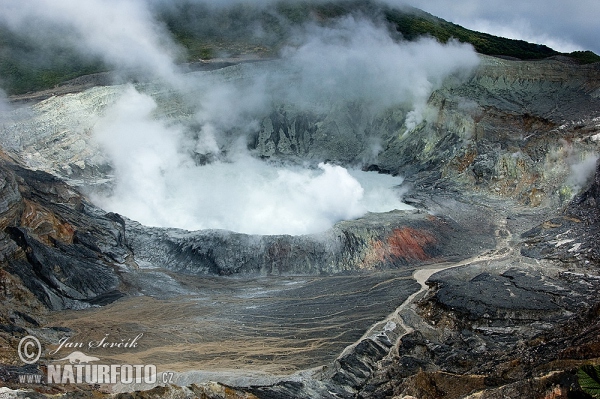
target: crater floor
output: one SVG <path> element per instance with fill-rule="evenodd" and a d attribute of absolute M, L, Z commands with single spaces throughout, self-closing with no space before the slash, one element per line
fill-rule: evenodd
<path fill-rule="evenodd" d="M 142 333 L 138 347 L 126 353 L 121 349 L 112 350 L 100 348 L 93 352 L 95 356 L 135 364 L 156 364 L 159 371 L 235 371 L 240 374 L 262 372 L 280 375 L 329 364 L 349 345 L 358 340 L 371 325 L 383 319 L 421 287 L 411 278 L 412 269 L 375 273 L 367 275 L 312 277 L 313 276 L 240 278 L 169 275 L 189 293 L 160 298 L 145 296 L 124 298 L 108 306 L 80 311 L 55 312 L 49 321 L 52 325 L 66 327 L 73 331 L 73 341 L 84 342 L 101 339 L 106 333 L 115 338 L 132 337 Z M 153 271 L 151 277 L 168 280 L 162 271 Z M 63 348 L 56 356 L 68 354 L 69 348 Z"/>

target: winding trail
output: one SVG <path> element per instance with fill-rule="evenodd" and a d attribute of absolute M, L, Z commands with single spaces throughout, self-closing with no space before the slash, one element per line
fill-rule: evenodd
<path fill-rule="evenodd" d="M 382 321 L 375 324 L 355 343 L 347 347 L 342 353 L 342 355 L 347 353 L 353 349 L 357 344 L 365 339 L 371 338 L 383 333 L 396 330 L 398 326 L 402 328 L 402 331 L 398 337 L 396 343 L 404 336 L 413 332 L 414 328 L 410 325 L 406 323 L 402 315 L 416 304 L 415 299 L 429 290 L 426 281 L 434 274 L 446 270 L 477 263 L 502 260 L 512 255 L 513 249 L 510 244 L 512 233 L 508 230 L 506 218 L 501 218 L 497 224 L 497 229 L 495 230 L 496 248 L 463 260 L 459 262 L 445 262 L 418 269 L 413 272 L 412 278 L 422 286 L 419 290 L 412 294 L 391 314 Z"/>

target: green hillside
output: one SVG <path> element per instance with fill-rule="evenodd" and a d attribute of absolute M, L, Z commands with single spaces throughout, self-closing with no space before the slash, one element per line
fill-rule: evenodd
<path fill-rule="evenodd" d="M 269 9 L 259 8 L 244 4 L 219 9 L 192 2 L 163 10 L 154 10 L 176 40 L 188 53 L 180 62 L 197 61 L 201 59 L 249 54 L 265 57 L 276 56 L 280 48 L 291 41 L 294 35 L 294 28 L 307 21 L 325 23 L 334 18 L 350 14 L 366 16 L 376 22 L 387 21 L 391 29 L 409 41 L 424 36 L 431 36 L 444 43 L 452 39 L 471 44 L 481 54 L 533 60 L 561 54 L 547 46 L 499 37 L 470 30 L 414 8 L 407 7 L 400 9 L 384 6 L 369 0 L 359 0 L 325 3 L 299 3 L 282 2 Z M 57 40 L 52 45 L 42 45 L 29 37 L 17 35 L 0 26 L 0 86 L 9 94 L 19 94 L 50 88 L 64 81 L 83 75 L 108 70 L 98 59 L 83 58 L 75 49 Z M 600 57 L 589 50 L 565 54 L 582 63 L 599 62 Z"/>
<path fill-rule="evenodd" d="M 444 43 L 451 39 L 455 39 L 461 42 L 472 44 L 477 52 L 488 55 L 499 55 L 524 59 L 540 59 L 559 54 L 558 52 L 544 45 L 535 44 L 520 40 L 512 40 L 470 30 L 446 21 L 416 9 L 402 11 L 391 9 L 385 11 L 387 20 L 393 23 L 404 37 L 410 40 L 425 35 L 432 36 Z"/>
<path fill-rule="evenodd" d="M 0 25 L 0 87 L 9 94 L 19 94 L 53 87 L 67 80 L 77 77 L 106 70 L 100 61 L 82 57 L 75 49 L 59 44 L 42 46 L 30 39 L 15 34 Z"/>

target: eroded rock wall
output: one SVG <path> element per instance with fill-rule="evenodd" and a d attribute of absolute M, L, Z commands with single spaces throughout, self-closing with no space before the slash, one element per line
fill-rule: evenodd
<path fill-rule="evenodd" d="M 382 214 L 370 214 L 357 220 L 340 222 L 324 233 L 302 236 L 277 235 L 269 236 L 256 236 L 210 230 L 191 232 L 174 229 L 149 229 L 134 222 L 127 222 L 125 235 L 128 245 L 134 251 L 136 262 L 143 267 L 161 267 L 184 273 L 228 275 L 237 274 L 309 274 L 330 274 L 394 269 L 467 257 L 485 248 L 494 247 L 494 240 L 489 232 L 494 229 L 492 224 L 461 225 L 448 218 L 420 212 L 396 211 Z M 482 232 L 487 230 L 489 234 L 473 235 L 475 231 Z"/>

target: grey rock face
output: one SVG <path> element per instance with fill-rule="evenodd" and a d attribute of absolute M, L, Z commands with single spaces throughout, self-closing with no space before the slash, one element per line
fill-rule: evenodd
<path fill-rule="evenodd" d="M 51 309 L 80 308 L 96 304 L 104 304 L 124 295 L 118 291 L 119 281 L 114 269 L 115 258 L 123 257 L 127 250 L 118 244 L 119 228 L 111 219 L 87 213 L 83 199 L 58 179 L 43 172 L 33 172 L 5 162 L 0 170 L 6 184 L 2 199 L 9 205 L 3 214 L 4 229 L 3 233 L 5 269 L 21 279 L 24 285 L 43 303 Z"/>
<path fill-rule="evenodd" d="M 365 160 L 374 159 L 373 148 L 380 138 L 370 130 L 374 116 L 359 103 L 343 103 L 333 104 L 330 110 L 317 112 L 304 111 L 282 106 L 273 111 L 269 117 L 262 119 L 261 129 L 257 137 L 257 143 L 252 147 L 257 149 L 260 155 L 264 157 L 307 159 L 316 161 L 331 160 L 345 165 L 360 164 Z"/>
<path fill-rule="evenodd" d="M 588 301 L 593 299 L 593 291 L 597 282 L 592 279 L 581 280 L 569 274 L 552 277 L 542 274 L 541 270 L 508 269 L 502 272 L 491 272 L 484 271 L 472 277 L 469 275 L 478 269 L 466 270 L 467 276 L 460 270 L 437 274 L 428 281 L 438 287 L 434 299 L 436 303 L 452 312 L 458 312 L 471 320 L 475 320 L 492 325 L 494 321 L 503 320 L 515 324 L 506 327 L 512 328 L 521 323 L 535 320 L 539 323 L 554 321 L 558 318 L 565 322 L 571 314 L 584 307 L 592 305 Z M 466 278 L 468 282 L 465 287 Z"/>
<path fill-rule="evenodd" d="M 208 231 L 189 232 L 173 229 L 150 229 L 133 222 L 126 222 L 125 239 L 135 255 L 135 259 L 141 267 L 160 267 L 191 274 L 218 274 L 222 275 L 239 274 L 332 274 L 336 273 L 393 269 L 442 260 L 448 257 L 454 259 L 468 256 L 484 247 L 491 247 L 494 243 L 489 237 L 481 236 L 474 240 L 470 229 L 476 227 L 459 225 L 448 219 L 435 217 L 421 212 L 396 211 L 382 214 L 370 214 L 357 220 L 341 222 L 325 233 L 302 236 L 254 236 L 222 231 Z"/>
<path fill-rule="evenodd" d="M 587 189 L 575 197 L 568 205 L 564 211 L 529 230 L 522 235 L 525 242 L 521 250 L 522 255 L 538 259 L 555 259 L 567 264 L 575 264 L 586 267 L 593 267 L 600 262 L 600 249 L 597 238 L 600 234 L 600 212 L 599 208 L 600 166 L 597 166 L 595 174 L 591 183 Z"/>

